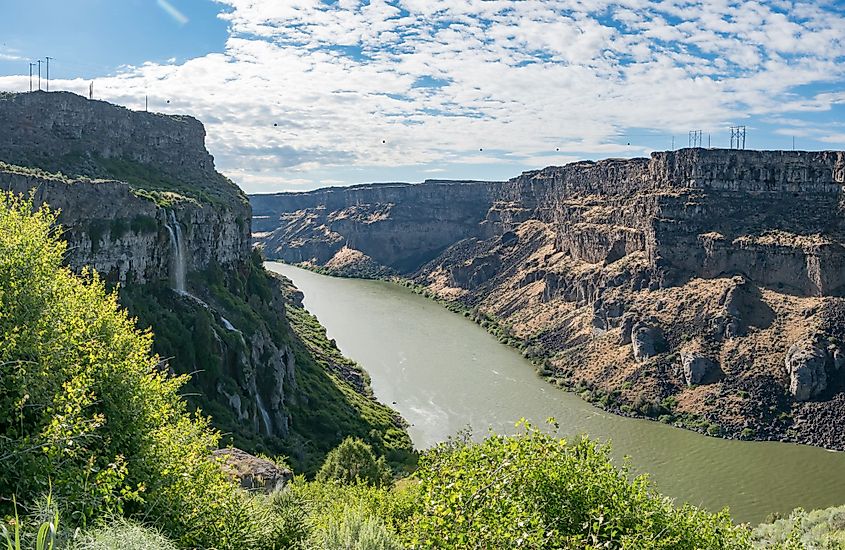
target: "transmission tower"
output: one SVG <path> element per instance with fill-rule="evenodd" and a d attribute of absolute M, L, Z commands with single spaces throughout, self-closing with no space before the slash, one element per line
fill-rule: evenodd
<path fill-rule="evenodd" d="M 734 127 L 730 127 L 731 135 L 731 144 L 730 148 L 733 149 L 744 150 L 746 141 L 746 126 L 736 126 Z"/>
<path fill-rule="evenodd" d="M 689 130 L 688 146 L 691 148 L 698 148 L 702 147 L 703 143 L 703 134 L 702 130 Z"/>

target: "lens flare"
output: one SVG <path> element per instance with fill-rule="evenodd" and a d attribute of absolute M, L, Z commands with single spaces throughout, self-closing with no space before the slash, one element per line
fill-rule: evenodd
<path fill-rule="evenodd" d="M 186 24 L 189 20 L 187 16 L 186 16 L 175 7 L 171 3 L 166 0 L 157 0 L 158 7 L 160 7 L 178 23 L 182 25 Z"/>

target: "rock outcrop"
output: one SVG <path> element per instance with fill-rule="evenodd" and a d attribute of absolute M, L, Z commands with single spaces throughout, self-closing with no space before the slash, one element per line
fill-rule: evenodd
<path fill-rule="evenodd" d="M 761 151 L 685 149 L 655 153 L 649 158 L 580 162 L 528 172 L 505 182 L 399 184 L 326 189 L 305 193 L 251 196 L 261 220 L 256 238 L 271 257 L 323 267 L 344 274 L 353 263 L 331 262 L 342 246 L 350 259 L 352 250 L 445 298 L 479 310 L 533 350 L 543 349 L 543 371 L 561 387 L 588 388 L 608 406 L 626 414 L 653 416 L 730 437 L 752 432 L 763 439 L 788 439 L 845 449 L 845 434 L 807 421 L 806 411 L 845 424 L 844 401 L 836 397 L 845 387 L 844 372 L 833 367 L 843 335 L 845 283 L 845 152 Z M 439 226 L 438 239 L 423 254 L 401 255 L 418 232 Z M 817 356 L 801 346 L 787 357 L 791 346 L 815 335 L 826 342 Z M 393 212 L 405 212 L 394 223 Z"/>
<path fill-rule="evenodd" d="M 641 363 L 656 355 L 661 337 L 659 330 L 644 324 L 637 324 L 632 329 L 631 337 L 632 353 L 634 360 Z"/>
<path fill-rule="evenodd" d="M 268 494 L 282 488 L 293 479 L 293 473 L 290 469 L 280 467 L 269 460 L 257 457 L 236 448 L 226 448 L 214 451 L 213 455 L 220 460 L 225 471 L 237 480 L 242 488 L 251 491 L 258 491 Z"/>
<path fill-rule="evenodd" d="M 681 358 L 684 380 L 688 386 L 692 386 L 704 384 L 712 382 L 719 372 L 718 364 L 713 359 L 692 351 L 681 351 Z"/>

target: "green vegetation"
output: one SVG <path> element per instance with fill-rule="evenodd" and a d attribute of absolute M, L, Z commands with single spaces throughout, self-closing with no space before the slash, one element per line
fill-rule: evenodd
<path fill-rule="evenodd" d="M 362 371 L 356 364 L 343 356 L 334 343 L 328 340 L 324 329 L 315 318 L 302 308 L 288 303 L 286 310 L 290 326 L 303 345 L 294 347 L 300 387 L 307 393 L 307 399 L 293 404 L 290 409 L 294 417 L 299 419 L 301 444 L 316 451 L 311 455 L 317 460 L 303 464 L 302 471 L 311 472 L 320 466 L 325 455 L 347 436 L 354 436 L 362 439 L 395 468 L 404 468 L 412 465 L 414 461 L 410 440 L 402 421 L 394 411 L 355 389 L 339 373 L 359 373 L 351 378 L 363 377 Z M 310 406 L 309 403 L 320 403 L 319 407 Z"/>
<path fill-rule="evenodd" d="M 223 433 L 223 441 L 253 453 L 264 453 L 272 456 L 285 455 L 296 470 L 310 475 L 316 473 L 328 452 L 349 435 L 360 438 L 370 445 L 396 469 L 404 469 L 414 461 L 410 439 L 395 412 L 370 397 L 367 377 L 358 365 L 346 358 L 326 336 L 324 328 L 300 306 L 286 302 L 277 282 L 263 268 L 263 259 L 258 252 L 240 270 L 225 272 L 217 266 L 190 275 L 190 284 L 204 300 L 224 315 L 241 332 L 226 330 L 212 312 L 200 303 L 177 295 L 165 284 L 126 287 L 120 291 L 121 303 L 136 315 L 140 326 L 151 328 L 156 335 L 153 351 L 169 359 L 169 366 L 177 373 L 191 375 L 184 388 L 192 409 L 200 408 L 211 416 L 213 425 Z M 295 382 L 285 387 L 285 409 L 292 419 L 287 437 L 269 436 L 256 432 L 236 415 L 220 388 L 230 395 L 243 394 L 248 369 L 241 358 L 252 358 L 252 364 L 263 364 L 267 357 L 252 357 L 253 351 L 243 338 L 260 334 L 279 349 L 292 353 Z"/>
<path fill-rule="evenodd" d="M 177 550 L 176 544 L 154 529 L 133 521 L 122 518 L 116 518 L 108 523 L 103 523 L 78 535 L 68 542 L 65 550 Z"/>
<path fill-rule="evenodd" d="M 387 486 L 392 480 L 392 474 L 383 456 L 376 458 L 371 447 L 359 439 L 348 437 L 327 455 L 326 459 L 317 475 L 317 481 L 335 481 L 345 484 L 365 483 L 376 486 Z"/>
<path fill-rule="evenodd" d="M 104 157 L 80 153 L 69 153 L 61 157 L 44 156 L 33 153 L 30 157 L 21 160 L 22 166 L 0 162 L 0 170 L 21 175 L 72 184 L 77 181 L 97 182 L 103 180 L 115 180 L 128 183 L 136 196 L 149 200 L 163 207 L 170 207 L 181 202 L 205 203 L 216 207 L 248 204 L 248 199 L 236 185 L 220 173 L 193 182 L 182 174 L 172 174 L 150 165 L 127 159 Z"/>
<path fill-rule="evenodd" d="M 37 168 L 20 166 L 0 161 L 0 171 L 31 177 L 35 177 L 48 180 L 60 181 L 68 184 L 72 180 L 63 174 L 50 172 Z"/>
<path fill-rule="evenodd" d="M 845 548 L 845 506 L 841 506 L 808 512 L 801 509 L 796 510 L 786 518 L 778 519 L 770 523 L 763 524 L 755 528 L 752 536 L 755 547 L 768 549 L 797 550 L 811 549 L 818 550 L 832 550 Z"/>
<path fill-rule="evenodd" d="M 203 416 L 189 415 L 178 393 L 186 378 L 167 376 L 159 357 L 151 354 L 152 334 L 138 329 L 93 272 L 77 277 L 62 265 L 66 245 L 55 236 L 55 214 L 45 209 L 33 213 L 31 202 L 0 194 L 0 419 L 0 495 L 15 496 L 26 508 L 50 493 L 60 504 L 63 523 L 83 527 L 104 514 L 139 516 L 163 530 L 183 546 L 236 546 L 250 539 L 253 527 L 248 521 L 232 522 L 230 518 L 248 515 L 250 505 L 209 455 L 219 438 Z M 12 514 L 9 503 L 0 503 L 0 515 Z"/>
<path fill-rule="evenodd" d="M 478 445 L 459 440 L 442 446 L 421 458 L 419 476 L 426 503 L 424 513 L 414 519 L 414 540 L 424 547 L 544 548 L 743 548 L 748 536 L 744 529 L 734 527 L 727 512 L 709 514 L 688 505 L 678 508 L 654 491 L 644 476 L 631 479 L 625 468 L 617 469 L 611 463 L 609 449 L 583 438 L 568 442 L 528 426 L 524 434 L 513 437 L 491 436 Z"/>
<path fill-rule="evenodd" d="M 185 200 L 193 202 L 218 206 L 231 206 L 238 203 L 246 204 L 247 200 L 242 191 L 232 182 L 220 174 L 193 183 L 187 178 L 165 172 L 153 166 L 135 161 L 121 158 L 106 158 L 94 156 L 85 159 L 85 175 L 112 178 L 129 183 L 133 188 L 136 195 L 151 200 L 161 206 L 168 206 Z"/>

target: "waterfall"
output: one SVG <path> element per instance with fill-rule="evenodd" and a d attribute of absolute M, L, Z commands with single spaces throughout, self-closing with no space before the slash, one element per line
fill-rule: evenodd
<path fill-rule="evenodd" d="M 264 422 L 265 431 L 266 435 L 270 436 L 272 429 L 272 422 L 269 414 L 264 406 L 263 401 L 261 397 L 260 392 L 256 391 L 256 401 L 257 407 L 261 415 Z"/>
<path fill-rule="evenodd" d="M 186 271 L 185 244 L 180 223 L 176 219 L 174 211 L 170 210 L 169 215 L 170 221 L 165 225 L 170 235 L 171 244 L 173 251 L 173 259 L 171 273 L 173 288 L 178 294 L 186 294 Z"/>

